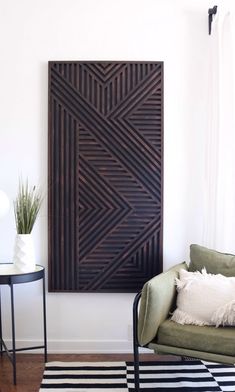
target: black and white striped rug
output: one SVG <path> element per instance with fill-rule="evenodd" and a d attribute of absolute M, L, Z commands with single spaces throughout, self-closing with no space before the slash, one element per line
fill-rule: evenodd
<path fill-rule="evenodd" d="M 161 362 L 140 362 L 140 386 L 147 392 L 171 392 L 182 391 L 196 392 L 231 391 L 235 392 L 235 367 L 206 362 L 205 361 L 191 360 L 193 361 Z M 39 392 L 48 391 L 53 392 L 99 392 L 103 391 L 108 392 L 134 392 L 134 373 L 133 362 L 49 362 L 46 365 L 40 390 Z"/>

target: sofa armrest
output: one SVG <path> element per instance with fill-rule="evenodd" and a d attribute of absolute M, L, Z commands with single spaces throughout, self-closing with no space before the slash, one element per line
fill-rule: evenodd
<path fill-rule="evenodd" d="M 151 341 L 153 340 L 157 333 L 159 325 L 169 317 L 169 313 L 172 309 L 175 299 L 176 292 L 175 279 L 178 275 L 180 269 L 188 269 L 187 264 L 184 262 L 173 267 L 167 271 L 156 276 L 147 282 L 145 284 L 142 291 L 141 298 L 138 321 L 138 341 L 141 346 L 147 345 Z"/>

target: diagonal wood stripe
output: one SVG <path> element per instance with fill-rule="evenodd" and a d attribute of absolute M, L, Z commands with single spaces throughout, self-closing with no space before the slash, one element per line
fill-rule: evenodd
<path fill-rule="evenodd" d="M 100 204 L 101 208 L 105 208 L 112 209 L 117 208 L 126 210 L 130 209 L 130 205 L 128 203 L 121 194 L 117 193 L 110 183 L 106 181 L 104 177 L 101 177 L 97 171 L 94 173 L 93 168 L 88 161 L 84 160 L 82 155 L 80 153 L 80 160 L 79 177 L 84 177 L 85 183 L 86 185 L 90 185 L 92 191 L 91 196 L 92 194 L 94 199 L 93 203 L 98 205 L 98 199 L 100 199 Z"/>
<path fill-rule="evenodd" d="M 155 199 L 149 193 L 145 191 L 137 181 L 135 177 L 122 166 L 120 166 L 120 162 L 113 157 L 108 150 L 103 147 L 101 148 L 99 143 L 90 132 L 82 130 L 82 136 L 80 130 L 80 156 L 84 157 L 90 169 L 87 181 L 94 170 L 95 176 L 93 183 L 91 187 L 95 187 L 96 175 L 99 174 L 101 178 L 106 179 L 108 184 L 111 184 L 112 198 L 117 190 L 117 195 L 124 197 L 126 204 L 131 197 L 132 202 L 135 198 L 137 206 L 138 200 L 147 206 L 147 205 L 155 203 Z M 98 197 L 97 192 L 95 197 Z"/>
<path fill-rule="evenodd" d="M 119 64 L 118 66 L 115 64 L 110 63 L 106 64 L 106 65 L 105 69 L 100 62 L 100 64 L 96 63 L 88 63 L 83 66 L 90 72 L 91 75 L 95 75 L 102 84 L 102 86 L 108 82 L 115 76 L 124 70 L 126 66 L 125 64 Z"/>
<path fill-rule="evenodd" d="M 153 232 L 160 229 L 159 220 L 158 216 L 156 219 L 150 222 L 150 224 L 142 231 L 140 236 L 136 238 L 121 251 L 118 255 L 115 260 L 107 266 L 106 270 L 99 273 L 94 279 L 90 281 L 86 288 L 89 292 L 90 289 L 95 290 L 98 286 L 101 291 L 105 284 L 106 280 L 109 280 L 115 272 L 118 269 L 125 264 L 127 258 L 129 258 L 131 254 L 133 254 L 140 245 L 141 244 L 145 243 L 147 239 L 151 236 Z M 146 276 L 144 276 L 144 281 L 147 281 Z M 142 273 L 143 275 L 143 270 Z"/>
<path fill-rule="evenodd" d="M 153 160 L 155 165 L 159 169 L 161 164 L 161 156 L 155 150 L 155 154 L 152 154 L 152 151 L 149 151 L 148 143 L 144 140 L 142 140 L 138 136 L 137 132 L 134 131 L 133 128 L 127 126 L 126 123 L 121 120 L 115 122 L 114 126 L 118 133 L 118 129 L 124 131 L 129 134 L 126 138 L 126 146 L 127 146 L 134 151 L 137 149 L 141 150 L 142 156 L 142 161 L 145 165 L 145 173 L 150 172 L 153 166 Z M 141 182 L 142 184 L 148 192 L 156 197 L 160 200 L 161 196 L 161 183 L 160 179 L 161 177 L 158 169 L 153 175 L 148 175 L 148 178 L 144 173 L 141 177 Z M 139 158 L 137 155 L 134 160 L 134 157 L 131 162 L 132 168 L 132 172 L 134 167 L 138 172 L 139 164 Z M 151 153 L 152 162 L 149 162 L 149 156 Z M 148 159 L 144 158 L 148 153 Z M 133 172 L 134 175 L 137 172 Z"/>
<path fill-rule="evenodd" d="M 102 243 L 106 240 L 106 237 L 110 236 L 110 232 L 115 229 L 116 226 L 120 225 L 127 215 L 126 211 L 119 211 L 115 210 L 113 211 L 109 211 L 101 212 L 94 217 L 94 224 L 90 225 L 87 229 L 85 233 L 85 237 L 81 239 L 80 256 L 80 268 L 84 262 L 86 265 L 86 271 L 89 267 L 89 263 L 90 257 L 95 256 L 96 260 Z M 114 250 L 113 245 L 111 245 L 108 252 L 102 253 L 101 257 L 100 268 L 105 264 L 106 266 L 113 257 L 112 256 L 117 254 L 117 245 Z M 82 276 L 80 276 L 80 277 L 82 281 Z M 100 248 L 97 250 L 98 246 Z M 90 268 L 93 269 L 93 267 Z"/>
<path fill-rule="evenodd" d="M 154 69 L 146 79 L 147 80 L 142 80 L 140 84 L 129 94 L 125 97 L 118 107 L 114 108 L 114 110 L 109 113 L 109 117 L 116 118 L 121 118 L 125 117 L 128 113 L 134 109 L 137 104 L 142 101 L 145 101 L 148 96 L 154 91 L 158 91 L 161 87 L 161 73 L 159 72 L 156 78 L 155 70 Z"/>
<path fill-rule="evenodd" d="M 78 116 L 80 105 L 86 108 L 86 110 L 79 115 L 79 119 L 89 130 L 91 126 L 91 120 L 92 116 L 97 128 L 92 131 L 100 141 L 103 144 L 123 163 L 123 165 L 128 167 L 128 170 L 132 171 L 135 176 L 144 184 L 146 176 L 146 172 L 148 172 L 148 177 L 154 182 L 156 179 L 155 171 L 151 170 L 149 166 L 150 165 L 156 165 L 156 161 L 147 155 L 143 163 L 143 156 L 140 149 L 136 148 L 135 144 L 131 145 L 126 144 L 125 134 L 122 135 L 111 121 L 107 122 L 103 117 L 90 108 L 88 117 L 87 109 L 87 104 L 83 101 L 79 95 L 75 102 L 70 95 L 66 95 L 67 100 L 57 91 L 58 98 L 68 110 L 72 111 L 73 106 L 75 107 L 74 114 Z M 151 158 L 150 163 L 146 165 L 146 159 Z M 152 192 L 152 187 L 147 186 L 149 192 Z M 118 135 L 116 137 L 117 131 Z"/>

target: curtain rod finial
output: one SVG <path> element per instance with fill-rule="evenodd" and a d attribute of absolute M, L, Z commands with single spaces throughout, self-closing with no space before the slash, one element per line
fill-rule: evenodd
<path fill-rule="evenodd" d="M 213 19 L 213 14 L 214 16 L 217 12 L 217 6 L 216 4 L 213 8 L 209 8 L 208 10 L 208 14 L 209 30 L 209 36 L 211 33 L 211 27 Z"/>

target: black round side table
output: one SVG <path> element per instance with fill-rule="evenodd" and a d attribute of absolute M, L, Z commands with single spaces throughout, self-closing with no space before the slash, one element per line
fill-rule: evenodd
<path fill-rule="evenodd" d="M 18 269 L 11 263 L 0 263 L 0 285 L 7 285 L 10 287 L 11 303 L 11 312 L 12 334 L 12 349 L 8 349 L 4 341 L 2 334 L 2 328 L 1 295 L 0 298 L 0 354 L 6 353 L 11 362 L 13 366 L 13 381 L 16 386 L 16 352 L 21 351 L 37 349 L 44 349 L 44 359 L 47 363 L 47 343 L 46 320 L 46 306 L 45 283 L 45 271 L 44 267 L 40 265 L 36 265 L 34 270 L 30 272 L 22 272 Z M 38 346 L 18 348 L 16 350 L 15 337 L 15 323 L 14 300 L 14 285 L 36 281 L 42 279 L 42 284 L 43 294 L 42 298 L 43 302 L 43 320 L 44 342 L 43 346 Z"/>

